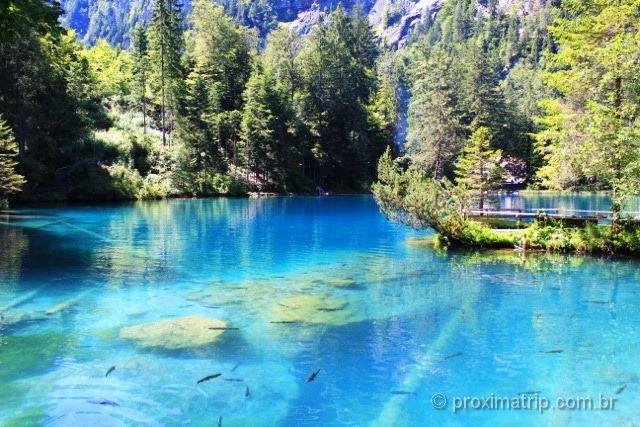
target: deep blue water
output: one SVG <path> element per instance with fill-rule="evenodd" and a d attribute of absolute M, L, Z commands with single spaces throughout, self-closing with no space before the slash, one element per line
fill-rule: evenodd
<path fill-rule="evenodd" d="M 379 213 L 371 196 L 316 198 L 180 200 L 111 205 L 18 208 L 0 217 L 0 425 L 214 425 L 233 426 L 365 425 L 388 426 L 441 425 L 633 425 L 640 401 L 640 264 L 635 260 L 546 255 L 522 256 L 511 251 L 477 253 L 452 251 L 445 253 L 416 244 L 414 238 L 431 234 L 413 231 L 389 222 Z M 188 315 L 221 320 L 238 329 L 224 330 L 218 340 L 203 347 L 176 349 L 145 345 L 121 337 L 122 328 Z M 517 398 L 528 391 L 555 404 L 558 398 L 616 398 L 615 410 L 467 410 L 453 411 L 453 404 L 463 398 Z M 607 209 L 606 195 L 554 196 L 502 196 L 501 206 Z M 296 309 L 309 321 L 290 323 L 291 301 L 302 295 L 315 297 L 316 304 Z M 448 404 L 445 409 L 433 408 L 432 395 L 445 394 Z M 221 376 L 196 385 L 198 379 L 219 372 Z M 310 374 L 320 369 L 315 381 L 306 382 Z"/>

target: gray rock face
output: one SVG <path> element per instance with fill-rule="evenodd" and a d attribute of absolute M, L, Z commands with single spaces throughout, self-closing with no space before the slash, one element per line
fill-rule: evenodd
<path fill-rule="evenodd" d="M 98 38 L 105 38 L 111 42 L 126 47 L 130 46 L 132 29 L 140 22 L 148 22 L 151 16 L 155 0 L 61 0 L 61 4 L 66 13 L 62 18 L 63 25 L 76 30 L 80 39 L 89 44 L 93 43 Z M 434 18 L 444 1 L 457 1 L 455 0 L 360 0 L 360 5 L 368 16 L 369 21 L 388 47 L 398 47 L 402 45 L 412 27 L 423 20 Z M 301 34 L 308 34 L 320 19 L 341 4 L 349 10 L 355 5 L 357 0 L 268 0 L 260 4 L 266 4 L 279 22 L 287 22 Z M 543 0 L 499 0 L 499 8 L 512 13 L 525 14 Z M 193 0 L 183 0 L 185 14 L 189 14 Z M 482 13 L 486 1 L 478 0 L 478 9 Z M 250 0 L 249 5 L 258 4 L 256 0 Z M 222 4 L 224 0 L 215 0 Z M 229 4 L 229 0 L 224 1 Z"/>

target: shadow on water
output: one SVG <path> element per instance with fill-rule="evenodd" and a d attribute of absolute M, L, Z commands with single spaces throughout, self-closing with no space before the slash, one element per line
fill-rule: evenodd
<path fill-rule="evenodd" d="M 95 250 L 77 244 L 77 237 L 71 232 L 67 234 L 47 228 L 58 224 L 59 217 L 38 215 L 37 216 L 12 214 L 2 216 L 3 222 L 0 226 L 0 258 L 3 268 L 0 268 L 0 276 L 3 280 L 15 285 L 18 281 L 24 286 L 63 277 L 68 271 L 78 271 L 90 269 L 95 263 Z M 63 285 L 72 287 L 80 285 L 72 282 Z"/>

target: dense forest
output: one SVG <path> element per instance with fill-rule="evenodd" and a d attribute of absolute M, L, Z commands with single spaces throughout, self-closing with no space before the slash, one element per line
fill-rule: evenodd
<path fill-rule="evenodd" d="M 336 191 L 362 191 L 374 177 L 377 159 L 390 141 L 389 132 L 394 118 L 386 114 L 395 108 L 372 100 L 380 98 L 375 94 L 393 89 L 384 85 L 378 45 L 369 25 L 356 8 L 350 16 L 340 7 L 304 39 L 285 27 L 270 32 L 265 49 L 259 49 L 258 34 L 225 14 L 223 8 L 205 0 L 195 3 L 186 23 L 176 1 L 158 1 L 148 27 L 136 27 L 131 50 L 115 48 L 102 39 L 89 48 L 78 43 L 72 31 L 66 31 L 57 24 L 61 12 L 55 2 L 33 1 L 15 1 L 4 11 L 0 95 L 2 120 L 11 129 L 18 146 L 18 172 L 26 178 L 22 198 L 96 199 L 154 198 L 178 195 L 240 194 L 251 188 L 288 192 L 313 192 L 318 185 Z"/>
<path fill-rule="evenodd" d="M 59 24 L 62 11 L 56 1 L 11 0 L 0 8 L 0 181 L 2 193 L 17 199 L 36 200 L 161 198 L 182 195 L 242 194 L 252 190 L 307 193 L 320 189 L 337 192 L 366 191 L 376 177 L 376 163 L 386 148 L 403 168 L 417 168 L 437 181 L 447 177 L 484 192 L 504 185 L 556 189 L 613 189 L 618 195 L 631 192 L 637 175 L 639 43 L 636 36 L 640 20 L 637 1 L 621 0 L 614 4 L 593 0 L 530 0 L 506 9 L 495 1 L 447 0 L 438 12 L 415 25 L 401 49 L 387 48 L 358 5 L 349 10 L 339 7 L 318 21 L 309 35 L 302 36 L 285 24 L 248 22 L 251 8 L 230 14 L 231 3 L 222 6 L 208 0 L 193 1 L 187 14 L 176 0 L 157 0 L 148 23 L 140 22 L 130 30 L 131 48 L 116 47 L 101 39 L 88 46 Z"/>

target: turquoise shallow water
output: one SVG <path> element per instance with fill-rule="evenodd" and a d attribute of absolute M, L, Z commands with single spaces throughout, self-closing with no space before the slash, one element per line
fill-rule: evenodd
<path fill-rule="evenodd" d="M 370 196 L 318 198 L 181 200 L 115 205 L 20 208 L 0 217 L 0 425 L 218 425 L 228 426 L 371 425 L 385 426 L 442 425 L 634 425 L 640 400 L 639 263 L 635 261 L 548 255 L 521 257 L 511 251 L 489 253 L 437 252 L 410 239 L 430 233 L 411 231 L 383 219 Z M 219 339 L 206 347 L 183 349 L 149 347 L 121 338 L 122 328 L 184 316 L 201 316 L 225 321 L 237 329 L 223 331 Z M 531 391 L 555 404 L 558 398 L 616 398 L 615 410 L 473 410 L 452 411 L 461 398 L 515 397 Z M 606 208 L 606 196 L 582 196 L 547 199 L 535 196 L 501 198 L 500 204 L 538 207 L 562 203 L 575 209 Z M 447 397 L 446 409 L 434 409 L 431 397 L 438 392 Z M 295 306 L 300 296 L 318 296 L 310 306 Z M 290 323 L 291 312 L 304 315 L 311 323 Z M 219 372 L 222 376 L 196 385 L 200 378 Z M 314 382 L 306 382 L 310 374 L 321 369 Z"/>

